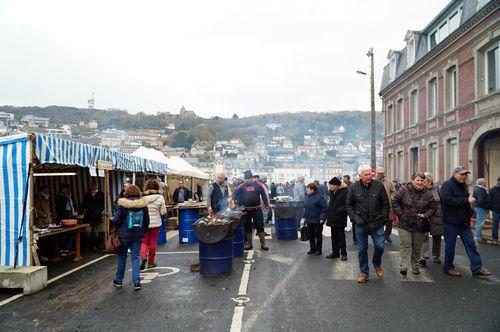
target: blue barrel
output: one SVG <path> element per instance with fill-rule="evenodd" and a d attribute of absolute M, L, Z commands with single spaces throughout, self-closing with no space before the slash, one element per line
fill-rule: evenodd
<path fill-rule="evenodd" d="M 190 244 L 197 243 L 198 241 L 194 233 L 193 228 L 193 223 L 199 219 L 198 209 L 179 209 L 179 243 L 181 244 L 186 243 Z"/>
<path fill-rule="evenodd" d="M 239 222 L 241 223 L 233 230 L 233 256 L 236 257 L 242 257 L 244 254 L 244 231 L 243 222 Z"/>
<path fill-rule="evenodd" d="M 233 235 L 229 231 L 224 239 L 216 243 L 211 244 L 203 242 L 199 242 L 199 252 L 200 274 L 204 276 L 218 276 L 227 275 L 232 272 L 233 260 Z"/>
<path fill-rule="evenodd" d="M 160 245 L 167 243 L 167 237 L 166 220 L 166 216 L 161 216 L 162 223 L 160 227 L 158 236 L 157 240 L 157 244 Z"/>
<path fill-rule="evenodd" d="M 295 218 L 282 218 L 275 216 L 275 232 L 277 240 L 295 240 L 298 238 L 297 219 Z"/>

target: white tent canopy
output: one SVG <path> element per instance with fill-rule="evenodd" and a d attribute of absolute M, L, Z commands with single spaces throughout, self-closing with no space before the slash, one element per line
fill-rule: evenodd
<path fill-rule="evenodd" d="M 209 179 L 209 174 L 206 173 L 193 166 L 187 162 L 183 159 L 177 156 L 168 157 L 164 155 L 161 151 L 155 149 L 143 147 L 142 146 L 132 153 L 132 155 L 159 162 L 166 163 L 168 168 L 167 174 L 171 174 L 191 177 L 203 179 Z"/>

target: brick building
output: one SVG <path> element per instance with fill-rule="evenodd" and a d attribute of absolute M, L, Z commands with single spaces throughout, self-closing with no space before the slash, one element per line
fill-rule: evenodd
<path fill-rule="evenodd" d="M 405 37 L 406 47 L 401 50 L 391 50 L 388 55 L 389 64 L 384 68 L 380 94 L 383 100 L 384 136 L 384 163 L 389 177 L 407 181 L 415 171 L 430 171 L 438 183 L 446 180 L 457 165 L 470 167 L 473 179 L 484 176 L 492 185 L 500 174 L 500 64 L 499 59 L 500 23 L 499 0 L 453 0 L 421 31 L 408 31 Z"/>

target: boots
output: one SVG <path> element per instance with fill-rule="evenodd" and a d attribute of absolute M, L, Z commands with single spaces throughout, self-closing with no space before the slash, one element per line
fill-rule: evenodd
<path fill-rule="evenodd" d="M 269 250 L 269 247 L 266 246 L 265 237 L 265 232 L 260 232 L 262 233 L 258 233 L 258 234 L 260 241 L 261 245 L 261 249 L 266 251 Z"/>
<path fill-rule="evenodd" d="M 247 250 L 251 250 L 253 249 L 253 245 L 252 243 L 253 239 L 252 236 L 252 232 L 246 232 L 245 234 L 246 244 L 244 249 Z"/>

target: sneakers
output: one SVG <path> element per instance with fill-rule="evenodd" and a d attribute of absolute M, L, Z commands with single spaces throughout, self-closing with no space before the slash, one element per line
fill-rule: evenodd
<path fill-rule="evenodd" d="M 157 265 L 154 261 L 153 263 L 148 263 L 148 270 L 149 268 L 153 268 L 157 267 Z"/>
<path fill-rule="evenodd" d="M 450 270 L 443 272 L 446 274 L 450 276 L 459 277 L 461 276 L 461 273 L 458 271 L 454 269 L 450 269 Z"/>
<path fill-rule="evenodd" d="M 369 276 L 365 274 L 362 274 L 358 277 L 357 282 L 360 283 L 365 283 L 369 281 Z"/>
<path fill-rule="evenodd" d="M 113 282 L 113 286 L 116 288 L 122 288 L 122 286 L 123 288 L 122 283 L 120 283 L 115 280 Z"/>
<path fill-rule="evenodd" d="M 480 269 L 480 270 L 474 273 L 473 274 L 474 277 L 491 276 L 492 274 L 492 273 L 483 268 Z"/>
<path fill-rule="evenodd" d="M 341 261 L 346 261 L 347 259 L 347 255 L 342 255 L 341 257 Z"/>
<path fill-rule="evenodd" d="M 434 263 L 437 264 L 441 264 L 441 260 L 439 256 L 435 256 L 433 259 Z"/>
<path fill-rule="evenodd" d="M 309 255 L 315 254 L 317 252 L 314 250 L 310 250 L 306 253 Z"/>
<path fill-rule="evenodd" d="M 384 273 L 382 267 L 380 266 L 376 266 L 375 269 L 375 271 L 377 278 L 381 279 L 382 278 L 383 278 Z"/>
<path fill-rule="evenodd" d="M 145 269 L 146 267 L 147 260 L 145 257 L 144 260 L 143 258 L 141 262 L 140 269 L 141 271 Z"/>
<path fill-rule="evenodd" d="M 422 266 L 420 267 L 426 267 L 426 258 L 422 258 L 419 260 L 419 264 Z"/>
<path fill-rule="evenodd" d="M 385 241 L 388 243 L 392 243 L 392 238 L 391 240 L 390 235 L 386 235 L 385 237 Z"/>
<path fill-rule="evenodd" d="M 316 251 L 315 256 L 321 256 L 322 255 L 322 251 Z"/>
<path fill-rule="evenodd" d="M 400 268 L 400 274 L 406 276 L 407 274 L 407 268 Z"/>
<path fill-rule="evenodd" d="M 136 290 L 136 291 L 141 289 L 141 284 L 139 283 L 135 283 L 134 286 L 134 290 Z"/>

